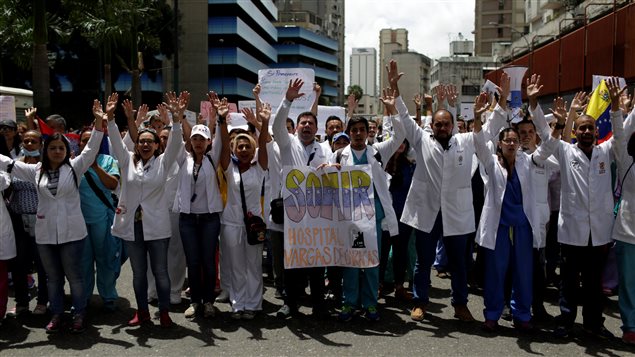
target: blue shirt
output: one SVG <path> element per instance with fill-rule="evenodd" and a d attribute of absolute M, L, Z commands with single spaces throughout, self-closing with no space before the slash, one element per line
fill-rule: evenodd
<path fill-rule="evenodd" d="M 113 212 L 106 206 L 89 185 L 83 175 L 79 186 L 80 200 L 82 213 L 87 224 L 94 224 L 112 217 Z M 107 173 L 114 176 L 120 176 L 118 165 L 114 158 L 108 155 L 100 154 L 96 160 L 98 165 Z M 94 169 L 90 167 L 87 172 L 92 178 L 98 188 L 102 191 L 103 195 L 109 201 L 111 205 L 114 205 L 112 198 L 111 190 L 107 189 L 102 183 Z"/>
<path fill-rule="evenodd" d="M 524 212 L 523 205 L 523 201 L 521 185 L 515 168 L 512 172 L 511 177 L 507 180 L 505 193 L 503 198 L 500 222 L 501 225 L 510 226 L 517 226 L 529 224 L 528 220 Z"/>

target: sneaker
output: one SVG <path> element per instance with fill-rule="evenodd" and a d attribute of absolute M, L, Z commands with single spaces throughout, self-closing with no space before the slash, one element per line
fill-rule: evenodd
<path fill-rule="evenodd" d="M 160 313 L 160 326 L 163 328 L 169 328 L 173 326 L 173 323 L 169 315 L 169 314 L 168 310 L 161 310 Z"/>
<path fill-rule="evenodd" d="M 470 322 L 475 321 L 475 320 L 470 311 L 466 305 L 457 305 L 453 308 L 455 308 L 455 312 L 454 317 L 461 321 L 466 322 Z"/>
<path fill-rule="evenodd" d="M 352 320 L 353 314 L 353 310 L 351 306 L 349 305 L 344 305 L 338 315 L 338 320 L 342 322 L 348 322 Z"/>
<path fill-rule="evenodd" d="M 416 305 L 411 311 L 411 312 L 410 316 L 412 320 L 417 321 L 423 321 L 425 314 L 426 311 L 425 306 L 421 305 Z"/>
<path fill-rule="evenodd" d="M 395 290 L 395 294 L 394 294 L 396 299 L 403 302 L 408 302 L 412 301 L 413 297 L 411 292 L 407 291 L 402 285 Z"/>
<path fill-rule="evenodd" d="M 239 320 L 241 319 L 243 314 L 242 311 L 234 311 L 236 312 L 232 312 L 230 316 L 233 320 Z"/>
<path fill-rule="evenodd" d="M 557 326 L 553 331 L 553 335 L 558 338 L 565 338 L 569 336 L 571 332 L 571 329 L 560 325 L 561 326 Z"/>
<path fill-rule="evenodd" d="M 219 303 L 225 303 L 229 302 L 229 295 L 228 291 L 224 290 L 216 297 L 215 301 Z"/>
<path fill-rule="evenodd" d="M 380 317 L 376 306 L 369 306 L 367 309 L 366 313 L 365 315 L 368 320 L 372 322 L 375 322 L 380 320 Z"/>
<path fill-rule="evenodd" d="M 622 340 L 625 343 L 629 345 L 635 345 L 635 332 L 631 331 L 628 331 L 623 333 Z"/>
<path fill-rule="evenodd" d="M 195 317 L 196 314 L 200 307 L 201 306 L 197 303 L 191 303 L 189 307 L 185 310 L 184 315 L 185 318 L 191 318 Z"/>
<path fill-rule="evenodd" d="M 81 333 L 85 331 L 84 316 L 83 314 L 75 314 L 73 318 L 73 322 L 70 329 L 71 333 L 77 334 Z"/>
<path fill-rule="evenodd" d="M 603 326 L 601 326 L 598 328 L 589 329 L 585 327 L 584 330 L 588 333 L 592 335 L 601 339 L 611 339 L 615 338 L 614 334 L 607 329 Z"/>
<path fill-rule="evenodd" d="M 17 317 L 26 313 L 30 312 L 28 306 L 17 306 L 17 305 L 11 309 L 8 312 L 7 310 L 6 316 L 11 317 Z"/>
<path fill-rule="evenodd" d="M 32 312 L 33 315 L 45 315 L 47 312 L 47 306 L 44 304 L 37 304 Z"/>
<path fill-rule="evenodd" d="M 59 332 L 60 328 L 62 324 L 61 315 L 57 314 L 54 314 L 51 319 L 50 321 L 45 328 L 47 334 L 51 334 Z"/>
<path fill-rule="evenodd" d="M 257 312 L 249 310 L 245 310 L 242 314 L 241 319 L 246 320 L 253 320 L 255 317 Z"/>
<path fill-rule="evenodd" d="M 207 318 L 214 318 L 216 315 L 216 308 L 213 304 L 212 302 L 205 302 L 203 308 L 204 306 L 204 317 Z"/>
<path fill-rule="evenodd" d="M 498 322 L 495 320 L 486 320 L 482 325 L 481 327 L 483 331 L 488 332 L 494 332 L 497 330 L 498 326 Z"/>
<path fill-rule="evenodd" d="M 137 310 L 135 313 L 134 318 L 127 322 L 128 326 L 138 326 L 145 322 L 147 322 L 151 321 L 151 317 L 149 311 L 150 310 Z"/>
<path fill-rule="evenodd" d="M 279 318 L 285 319 L 291 317 L 292 317 L 293 313 L 291 309 L 288 305 L 284 304 L 286 305 L 281 306 L 279 310 L 277 311 L 276 316 Z"/>
<path fill-rule="evenodd" d="M 515 329 L 516 329 L 522 332 L 529 332 L 533 331 L 533 325 L 528 321 L 524 321 L 514 320 L 513 324 Z"/>

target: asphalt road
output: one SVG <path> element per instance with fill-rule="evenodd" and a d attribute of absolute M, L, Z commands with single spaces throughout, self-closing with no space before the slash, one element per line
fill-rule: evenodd
<path fill-rule="evenodd" d="M 0 356 L 69 355 L 213 355 L 267 356 L 320 355 L 372 356 L 379 355 L 403 356 L 416 354 L 442 356 L 515 356 L 520 355 L 571 356 L 585 354 L 600 356 L 617 356 L 634 355 L 635 348 L 627 346 L 618 338 L 608 341 L 595 338 L 582 331 L 580 314 L 572 337 L 568 339 L 555 339 L 550 332 L 551 327 L 548 323 L 530 334 L 517 332 L 509 322 L 501 320 L 501 327 L 496 335 L 480 330 L 482 320 L 482 298 L 478 292 L 471 292 L 469 306 L 478 322 L 465 324 L 453 318 L 453 309 L 450 305 L 449 280 L 433 277 L 430 303 L 425 320 L 419 323 L 409 320 L 409 306 L 397 301 L 390 295 L 380 300 L 381 322 L 371 323 L 359 317 L 348 323 L 337 322 L 334 314 L 331 320 L 317 321 L 308 316 L 311 310 L 305 307 L 300 311 L 308 315 L 284 321 L 274 317 L 281 301 L 273 297 L 273 289 L 268 285 L 263 306 L 264 312 L 251 321 L 235 321 L 230 318 L 228 304 L 217 304 L 222 314 L 211 320 L 201 319 L 187 320 L 182 315 L 188 305 L 186 298 L 181 305 L 173 306 L 171 315 L 177 326 L 170 329 L 161 329 L 156 318 L 151 326 L 127 327 L 125 323 L 133 316 L 134 299 L 130 266 L 126 263 L 118 282 L 119 299 L 117 312 L 108 313 L 102 310 L 99 296 L 93 296 L 88 312 L 88 330 L 79 336 L 64 332 L 54 335 L 47 335 L 44 329 L 49 317 L 28 315 L 7 319 L 0 328 Z M 619 314 L 616 297 L 611 297 L 607 304 L 605 327 L 621 338 Z M 559 311 L 556 305 L 557 291 L 551 287 L 548 293 L 547 309 L 553 316 Z M 9 306 L 14 306 L 10 297 Z"/>

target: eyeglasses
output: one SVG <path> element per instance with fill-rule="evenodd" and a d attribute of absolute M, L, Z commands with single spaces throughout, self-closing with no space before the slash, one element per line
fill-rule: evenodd
<path fill-rule="evenodd" d="M 155 144 L 155 141 L 153 140 L 139 140 L 139 145 L 147 145 L 145 144 L 150 145 Z"/>
<path fill-rule="evenodd" d="M 508 145 L 519 144 L 519 140 L 515 139 L 502 139 L 504 140 L 500 140 L 504 143 Z"/>

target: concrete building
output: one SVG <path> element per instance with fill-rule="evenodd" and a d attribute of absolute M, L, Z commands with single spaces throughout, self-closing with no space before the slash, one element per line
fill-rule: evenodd
<path fill-rule="evenodd" d="M 399 71 L 403 72 L 407 74 L 399 81 L 399 88 L 402 95 L 410 113 L 415 114 L 416 107 L 412 99 L 416 93 L 430 93 L 430 71 L 432 64 L 432 60 L 426 56 L 412 51 L 393 51 L 392 56 L 398 63 L 399 67 Z"/>
<path fill-rule="evenodd" d="M 511 0 L 475 0 L 475 55 L 480 56 L 493 56 L 496 49 L 495 43 L 502 44 L 509 44 L 523 35 L 528 32 L 528 28 L 525 24 L 525 4 L 523 1 Z"/>
<path fill-rule="evenodd" d="M 189 109 L 199 111 L 199 96 L 213 89 L 233 102 L 252 97 L 252 90 L 257 82 L 258 69 L 268 68 L 279 60 L 275 47 L 278 37 L 277 31 L 273 24 L 277 19 L 278 13 L 275 4 L 270 0 L 191 0 L 180 1 L 178 10 L 182 15 L 179 22 L 181 30 L 178 59 L 178 78 L 168 79 L 177 82 L 176 88 L 189 90 L 194 96 Z"/>
<path fill-rule="evenodd" d="M 386 75 L 385 67 L 392 57 L 392 53 L 396 51 L 408 51 L 408 31 L 403 28 L 398 29 L 383 29 L 380 31 L 379 46 L 379 56 L 380 82 L 379 88 L 384 88 L 388 86 Z"/>
<path fill-rule="evenodd" d="M 430 86 L 433 88 L 440 84 L 452 84 L 456 86 L 459 92 L 458 103 L 473 103 L 475 98 L 480 92 L 481 88 L 484 83 L 484 77 L 487 72 L 496 67 L 496 65 L 491 56 L 472 56 L 469 52 L 473 45 L 473 41 L 463 40 L 450 42 L 450 56 L 437 59 L 431 70 Z"/>
<path fill-rule="evenodd" d="M 350 85 L 359 85 L 362 89 L 364 93 L 363 97 L 359 101 L 356 111 L 359 114 L 375 114 L 377 109 L 377 100 L 378 96 L 377 83 L 377 52 L 375 48 L 353 48 L 350 60 Z"/>
<path fill-rule="evenodd" d="M 303 1 L 283 0 L 277 0 L 273 2 L 278 6 L 279 16 L 276 26 L 280 29 L 287 26 L 293 26 L 300 27 L 331 40 L 336 47 L 334 51 L 329 48 L 328 53 L 333 55 L 336 61 L 335 65 L 327 65 L 324 69 L 335 72 L 335 79 L 330 79 L 333 75 L 329 75 L 329 79 L 318 77 L 316 72 L 316 80 L 324 87 L 330 87 L 328 95 L 324 91 L 321 100 L 321 104 L 341 104 L 345 103 L 344 96 L 344 22 L 345 18 L 344 7 L 344 0 L 307 0 Z M 284 54 L 283 62 L 291 63 L 294 55 Z M 323 41 L 314 42 L 315 48 L 324 50 Z M 299 63 L 307 64 L 310 57 L 305 57 Z M 306 47 L 310 45 L 306 36 L 303 40 Z M 316 63 L 317 68 L 324 63 Z M 282 39 L 279 44 L 284 45 Z"/>

